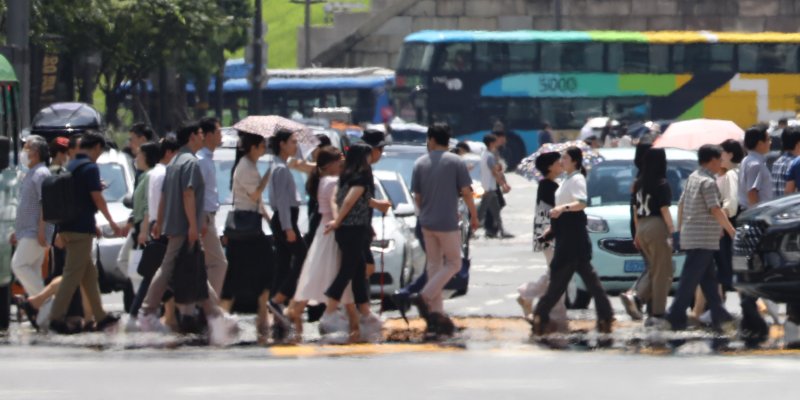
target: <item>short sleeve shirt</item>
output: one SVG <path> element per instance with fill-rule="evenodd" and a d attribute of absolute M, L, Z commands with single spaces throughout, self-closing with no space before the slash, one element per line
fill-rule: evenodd
<path fill-rule="evenodd" d="M 462 189 L 471 186 L 472 181 L 466 165 L 460 157 L 451 153 L 437 150 L 423 156 L 415 162 L 412 179 L 412 191 L 421 196 L 421 206 L 419 220 L 423 228 L 433 231 L 448 232 L 458 230 L 458 200 Z"/>
<path fill-rule="evenodd" d="M 495 155 L 491 151 L 487 150 L 482 153 L 481 158 L 481 182 L 482 186 L 485 191 L 493 191 L 497 189 L 497 183 L 495 178 L 492 172 L 496 167 L 497 163 Z"/>
<path fill-rule="evenodd" d="M 166 168 L 163 164 L 159 163 L 154 168 L 149 171 L 148 194 L 148 203 L 149 217 L 151 221 L 155 221 L 157 219 L 159 207 L 166 170 Z"/>
<path fill-rule="evenodd" d="M 797 189 L 800 190 L 800 157 L 797 157 L 792 163 L 787 172 L 785 176 L 785 181 L 794 181 Z"/>
<path fill-rule="evenodd" d="M 686 183 L 685 188 L 680 200 L 682 207 L 682 220 L 680 235 L 682 249 L 696 249 L 719 250 L 719 242 L 722 231 L 721 227 L 711 213 L 711 209 L 721 206 L 720 193 L 713 173 L 705 169 L 699 169 L 690 175 Z"/>
<path fill-rule="evenodd" d="M 753 189 L 757 190 L 759 198 L 759 203 L 763 203 L 772 199 L 774 189 L 770 172 L 767 166 L 766 158 L 760 154 L 753 152 L 743 159 L 740 166 L 739 179 L 739 205 L 744 208 L 749 208 L 748 193 Z"/>
<path fill-rule="evenodd" d="M 795 159 L 795 158 L 790 152 L 786 152 L 777 159 L 773 165 L 771 175 L 773 183 L 773 198 L 783 197 L 788 173 Z"/>
<path fill-rule="evenodd" d="M 260 205 L 263 200 L 259 199 L 259 202 L 255 202 L 248 196 L 255 192 L 260 183 L 261 177 L 256 165 L 253 161 L 246 157 L 242 157 L 237 165 L 233 175 L 233 199 L 234 209 L 246 211 L 259 211 Z"/>
<path fill-rule="evenodd" d="M 95 216 L 97 209 L 91 194 L 93 192 L 103 192 L 99 169 L 96 163 L 92 162 L 89 157 L 83 154 L 78 154 L 75 158 L 68 163 L 67 168 L 72 174 L 75 188 L 77 207 L 77 217 L 72 221 L 59 225 L 59 232 L 89 233 L 94 234 L 96 231 L 96 223 Z M 79 166 L 88 160 L 88 165 Z"/>
<path fill-rule="evenodd" d="M 567 176 L 567 177 L 556 192 L 556 206 L 568 204 L 577 201 L 584 203 L 587 203 L 587 198 L 586 179 L 579 171 L 575 171 Z"/>
<path fill-rule="evenodd" d="M 214 154 L 209 148 L 202 148 L 197 154 L 198 160 L 204 180 L 205 184 L 206 182 L 203 208 L 205 212 L 214 213 L 219 210 L 219 197 L 216 182 L 216 169 L 213 158 Z"/>
<path fill-rule="evenodd" d="M 165 203 L 164 226 L 163 231 L 166 236 L 183 236 L 187 234 L 189 227 L 189 222 L 186 216 L 183 200 L 183 192 L 187 190 L 193 190 L 195 198 L 196 218 L 198 232 L 202 229 L 203 204 L 204 200 L 205 185 L 199 165 L 195 156 L 187 147 L 183 147 L 167 167 L 162 190 L 162 199 Z"/>
<path fill-rule="evenodd" d="M 336 199 L 337 204 L 340 210 L 351 187 L 360 186 L 365 188 L 364 192 L 341 222 L 341 226 L 370 226 L 372 218 L 372 211 L 369 205 L 369 200 L 373 198 L 373 191 L 374 183 L 370 182 L 370 178 L 366 176 L 352 177 L 349 181 L 340 181 Z"/>
<path fill-rule="evenodd" d="M 662 182 L 651 192 L 645 192 L 644 188 L 640 188 L 636 193 L 634 206 L 638 217 L 642 217 L 661 216 L 661 207 L 670 207 L 672 194 L 670 186 L 667 182 Z"/>
<path fill-rule="evenodd" d="M 149 185 L 149 171 L 141 174 L 134 192 L 134 199 L 133 218 L 135 223 L 139 223 L 143 221 L 146 213 L 151 213 L 149 209 L 147 200 Z"/>
<path fill-rule="evenodd" d="M 17 238 L 38 238 L 38 226 L 41 215 L 41 190 L 43 181 L 51 175 L 49 170 L 44 163 L 39 163 L 29 170 L 23 178 L 19 188 L 19 192 L 17 212 L 15 222 L 15 234 Z M 45 237 L 50 238 L 52 231 L 52 226 L 46 226 Z"/>

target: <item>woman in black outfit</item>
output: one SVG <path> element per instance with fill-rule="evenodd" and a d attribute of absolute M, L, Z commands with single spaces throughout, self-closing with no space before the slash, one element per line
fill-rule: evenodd
<path fill-rule="evenodd" d="M 556 192 L 556 206 L 550 213 L 552 234 L 555 238 L 555 247 L 554 256 L 550 266 L 550 283 L 545 294 L 541 298 L 534 311 L 534 317 L 532 322 L 534 335 L 541 335 L 553 331 L 549 319 L 550 311 L 565 292 L 574 273 L 578 273 L 585 284 L 587 289 L 594 299 L 598 318 L 597 329 L 599 333 L 610 333 L 612 329 L 613 309 L 597 275 L 591 264 L 592 246 L 586 228 L 587 217 L 584 211 L 587 205 L 585 170 L 582 166 L 583 158 L 581 150 L 576 147 L 569 147 L 561 160 L 567 176 Z"/>
<path fill-rule="evenodd" d="M 335 197 L 338 208 L 335 219 L 325 227 L 327 234 L 335 230 L 335 237 L 341 251 L 341 267 L 336 277 L 325 294 L 328 298 L 325 313 L 320 320 L 320 329 L 323 334 L 339 330 L 344 318 L 338 309 L 340 300 L 347 285 L 351 283 L 355 302 L 361 314 L 360 321 L 350 321 L 350 330 L 354 335 L 360 328 L 371 332 L 380 331 L 382 323 L 379 318 L 369 311 L 369 295 L 366 279 L 366 259 L 364 255 L 364 243 L 371 239 L 372 233 L 371 225 L 372 217 L 371 207 L 386 212 L 391 205 L 388 201 L 374 199 L 374 182 L 370 164 L 372 148 L 364 144 L 355 144 L 348 151 L 343 172 L 340 178 Z"/>

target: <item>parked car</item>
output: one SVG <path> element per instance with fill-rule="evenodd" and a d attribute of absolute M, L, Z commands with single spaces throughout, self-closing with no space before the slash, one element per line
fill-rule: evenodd
<path fill-rule="evenodd" d="M 756 297 L 762 297 L 778 302 L 787 303 L 787 321 L 784 326 L 786 347 L 800 347 L 800 285 L 800 193 L 764 203 L 737 216 L 737 231 L 734 243 L 734 251 L 733 268 L 735 276 L 734 286 L 741 291 Z"/>
<path fill-rule="evenodd" d="M 72 102 L 64 102 L 62 103 L 55 103 L 40 110 L 33 118 L 30 130 L 30 134 L 40 135 L 45 138 L 48 142 L 58 136 L 70 136 L 74 134 L 81 133 L 91 130 L 102 132 L 104 125 L 102 117 L 100 113 L 90 105 L 84 103 Z"/>
<path fill-rule="evenodd" d="M 599 150 L 604 161 L 592 167 L 587 178 L 588 206 L 585 210 L 588 219 L 587 226 L 592 244 L 592 263 L 598 274 L 605 290 L 610 294 L 618 294 L 629 289 L 645 269 L 645 262 L 633 243 L 630 232 L 630 211 L 629 207 L 632 187 L 636 172 L 633 166 L 635 148 L 610 148 Z M 682 192 L 685 181 L 697 167 L 697 157 L 695 152 L 676 149 L 667 149 L 667 179 L 672 191 L 672 205 L 670 209 L 673 218 L 677 219 L 677 204 Z M 591 300 L 582 281 L 575 275 L 567 293 L 567 305 L 572 308 L 586 308 Z M 674 282 L 680 275 L 684 259 L 684 253 L 677 251 L 673 254 Z"/>

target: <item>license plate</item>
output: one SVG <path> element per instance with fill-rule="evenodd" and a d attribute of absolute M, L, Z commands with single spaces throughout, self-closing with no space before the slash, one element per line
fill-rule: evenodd
<path fill-rule="evenodd" d="M 734 256 L 733 259 L 733 270 L 736 271 L 747 271 L 749 270 L 748 261 L 747 257 L 743 256 Z"/>
<path fill-rule="evenodd" d="M 624 273 L 640 273 L 645 271 L 645 262 L 642 260 L 625 260 L 624 265 Z"/>

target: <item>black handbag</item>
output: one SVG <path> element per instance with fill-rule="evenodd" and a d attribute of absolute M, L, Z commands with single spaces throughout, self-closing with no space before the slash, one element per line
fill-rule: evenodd
<path fill-rule="evenodd" d="M 262 225 L 262 215 L 256 211 L 236 210 L 232 210 L 227 215 L 223 234 L 230 239 L 234 240 L 251 239 L 263 234 Z"/>
<path fill-rule="evenodd" d="M 144 278 L 152 278 L 160 266 L 166 253 L 166 242 L 162 239 L 157 240 L 152 240 L 146 244 L 142 252 L 142 256 L 139 264 L 137 268 L 137 273 Z"/>
<path fill-rule="evenodd" d="M 175 298 L 176 303 L 183 304 L 187 304 L 202 301 L 208 299 L 208 292 L 207 273 L 205 265 L 204 253 L 200 245 L 199 239 L 190 249 L 187 239 L 182 246 L 176 261 L 171 285 Z"/>

